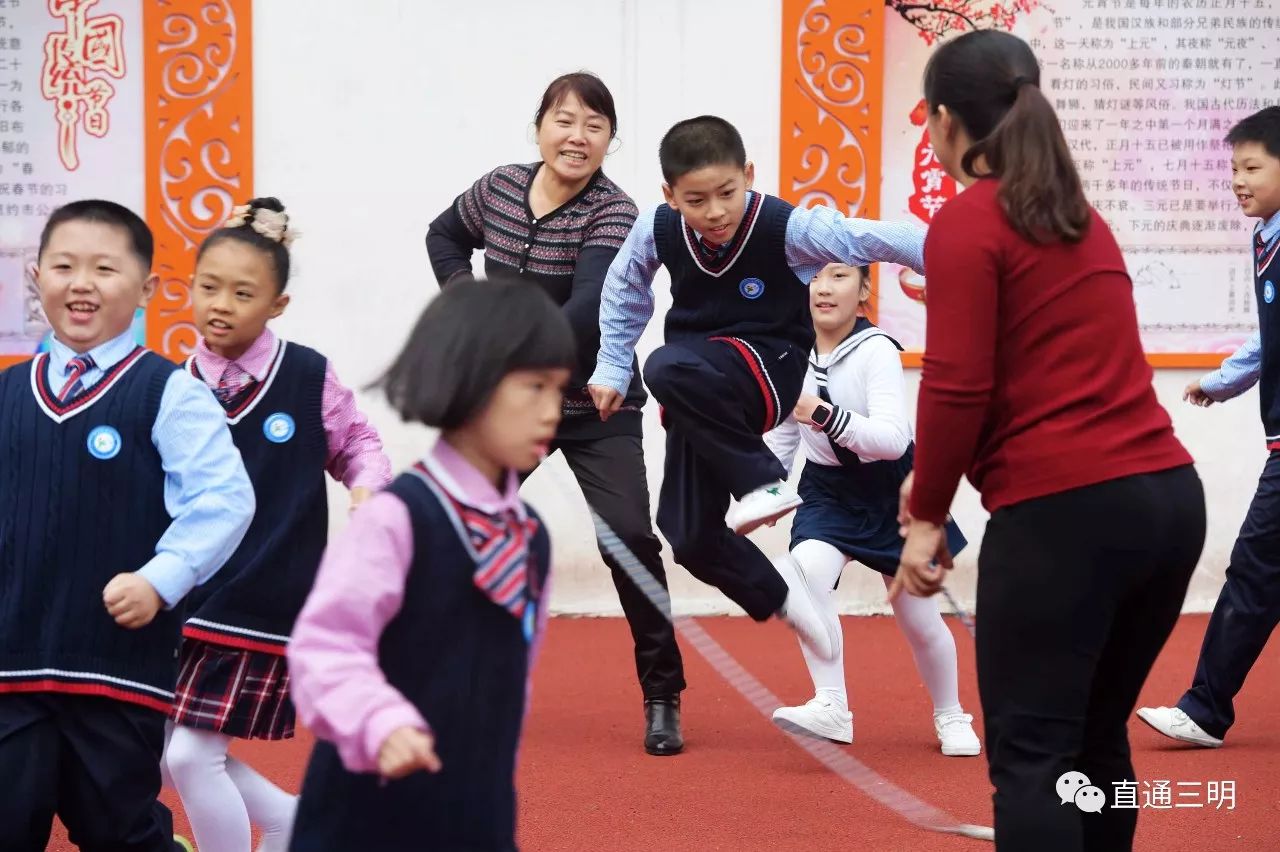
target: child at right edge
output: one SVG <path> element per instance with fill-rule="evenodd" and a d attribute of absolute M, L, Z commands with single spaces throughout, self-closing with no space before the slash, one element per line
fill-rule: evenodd
<path fill-rule="evenodd" d="M 1137 712 L 1139 718 L 1167 737 L 1200 747 L 1219 748 L 1235 721 L 1234 699 L 1280 620 L 1280 437 L 1280 327 L 1280 306 L 1275 301 L 1280 280 L 1280 221 L 1280 106 L 1269 106 L 1240 121 L 1229 132 L 1225 141 L 1232 146 L 1232 189 L 1244 214 L 1258 220 L 1250 240 L 1260 329 L 1218 370 L 1189 385 L 1183 398 L 1202 407 L 1230 399 L 1258 383 L 1266 447 L 1269 454 L 1227 566 L 1226 579 L 1208 624 L 1191 686 L 1173 707 L 1142 707 Z"/>
<path fill-rule="evenodd" d="M 761 437 L 788 417 L 798 400 L 814 335 L 805 283 L 830 261 L 857 265 L 888 261 L 922 271 L 923 229 L 913 225 L 848 218 L 829 208 L 802 209 L 752 189 L 754 172 L 737 129 L 722 118 L 703 116 L 676 123 L 664 136 L 659 149 L 666 203 L 638 219 L 606 276 L 601 301 L 601 348 L 589 389 L 603 419 L 618 410 L 630 379 L 634 346 L 654 312 L 653 277 L 661 265 L 670 271 L 672 305 L 665 318 L 665 343 L 647 359 L 642 377 L 660 405 L 667 434 L 664 475 L 656 521 L 673 548 L 675 559 L 700 580 L 718 588 L 758 622 L 777 615 L 791 625 L 819 659 L 833 660 L 839 644 L 838 632 L 822 619 L 801 570 L 789 558 L 771 562 L 745 535 L 792 512 L 802 501 L 786 481 L 787 473 Z"/>

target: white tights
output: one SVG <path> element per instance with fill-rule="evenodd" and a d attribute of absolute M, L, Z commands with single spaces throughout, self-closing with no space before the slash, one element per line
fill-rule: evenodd
<path fill-rule="evenodd" d="M 932 699 L 935 713 L 958 711 L 960 707 L 958 692 L 958 670 L 954 638 L 945 624 L 934 600 L 903 593 L 892 604 L 895 617 L 909 644 L 918 670 Z M 834 623 L 841 642 L 834 660 L 827 662 L 818 659 L 802 644 L 802 650 L 818 697 L 826 698 L 841 708 L 848 707 L 843 656 L 843 638 L 834 597 L 835 584 L 848 560 L 846 556 L 829 543 L 815 540 L 803 540 L 791 552 L 809 579 L 811 588 L 828 590 L 815 596 L 819 612 L 829 623 Z M 887 588 L 893 578 L 883 576 Z"/>
<path fill-rule="evenodd" d="M 162 766 L 164 782 L 179 793 L 200 852 L 251 852 L 251 824 L 263 829 L 263 838 L 257 852 L 287 852 L 298 798 L 285 792 L 245 764 L 227 755 L 231 738 L 222 734 L 170 724 L 166 724 L 166 744 Z"/>

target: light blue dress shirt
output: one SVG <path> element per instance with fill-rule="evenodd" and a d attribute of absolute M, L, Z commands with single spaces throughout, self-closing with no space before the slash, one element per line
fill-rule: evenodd
<path fill-rule="evenodd" d="M 156 545 L 155 556 L 136 571 L 152 585 L 170 609 L 194 587 L 210 578 L 233 554 L 250 526 L 255 508 L 254 490 L 226 423 L 226 414 L 208 388 L 185 370 L 176 370 L 166 382 L 151 435 L 164 467 L 164 504 L 173 521 Z M 96 367 L 85 372 L 81 381 L 86 389 L 97 383 L 109 370 L 132 352 L 136 345 L 132 330 L 89 351 Z M 54 337 L 50 345 L 47 378 L 55 392 L 66 382 L 68 362 L 77 354 Z"/>
<path fill-rule="evenodd" d="M 796 207 L 788 220 L 785 241 L 785 260 L 799 279 L 807 284 L 823 267 L 832 262 L 861 265 L 884 261 L 899 264 L 923 273 L 924 228 L 906 222 L 884 222 L 846 217 L 831 207 L 821 206 L 809 209 Z M 613 388 L 624 395 L 630 382 L 635 345 L 654 312 L 653 279 L 660 265 L 653 227 L 655 210 L 638 218 L 611 265 L 603 285 L 600 312 L 601 343 L 596 368 L 589 383 Z"/>
<path fill-rule="evenodd" d="M 1259 379 L 1262 355 L 1261 332 L 1256 332 L 1216 370 L 1204 376 L 1200 381 L 1201 390 L 1214 401 L 1223 401 L 1236 397 L 1251 388 Z M 1276 212 L 1256 229 L 1254 233 L 1260 233 L 1264 243 L 1269 243 L 1280 235 L 1280 212 Z"/>

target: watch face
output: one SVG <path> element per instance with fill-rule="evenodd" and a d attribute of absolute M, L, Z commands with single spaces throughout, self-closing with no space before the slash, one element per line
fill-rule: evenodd
<path fill-rule="evenodd" d="M 815 406 L 812 418 L 814 423 L 820 426 L 825 426 L 832 413 L 830 408 L 824 404 L 820 404 Z"/>

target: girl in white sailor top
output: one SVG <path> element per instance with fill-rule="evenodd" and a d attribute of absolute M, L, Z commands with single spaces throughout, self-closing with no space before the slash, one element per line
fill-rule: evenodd
<path fill-rule="evenodd" d="M 904 381 L 898 344 L 864 317 L 861 308 L 870 295 L 868 268 L 829 263 L 810 284 L 810 305 L 817 337 L 801 395 L 792 415 L 764 440 L 789 470 L 798 446 L 803 446 L 806 463 L 797 489 L 804 500 L 793 519 L 790 554 L 836 637 L 841 635 L 833 593 L 846 563 L 855 560 L 881 573 L 888 587 L 897 568 L 902 544 L 897 519 L 899 487 L 912 468 L 912 431 L 908 421 Z M 934 727 L 945 755 L 979 755 L 980 743 L 959 702 L 955 643 L 933 600 L 901 595 L 891 604 L 934 704 Z M 833 661 L 823 661 L 801 645 L 815 688 L 815 697 L 802 706 L 778 708 L 773 717 L 778 726 L 811 736 L 846 743 L 853 742 L 853 724 L 846 693 L 842 646 Z M 966 542 L 953 522 L 946 529 L 952 553 L 959 552 Z"/>
<path fill-rule="evenodd" d="M 352 392 L 339 382 L 329 361 L 315 350 L 276 338 L 266 324 L 285 310 L 291 236 L 287 214 L 277 198 L 254 199 L 205 240 L 198 251 L 192 285 L 194 314 L 200 337 L 186 368 L 211 388 L 225 410 L 228 425 L 254 487 L 258 509 L 244 541 L 213 580 L 195 589 L 188 599 L 178 682 L 165 754 L 168 781 L 179 791 L 200 852 L 250 852 L 252 823 L 264 831 L 260 852 L 282 852 L 286 848 L 297 800 L 227 753 L 232 738 L 273 740 L 293 737 L 295 716 L 284 652 L 294 623 L 313 582 L 328 535 L 325 471 L 351 488 L 353 506 L 390 481 L 390 467 L 377 434 L 357 409 Z"/>
<path fill-rule="evenodd" d="M 328 549 L 287 651 L 301 719 L 318 738 L 304 780 L 291 848 L 295 852 L 459 850 L 501 852 L 515 850 L 515 767 L 534 651 L 545 623 L 550 552 L 546 528 L 518 496 L 519 476 L 540 464 L 556 437 L 564 389 L 578 357 L 568 320 L 542 289 L 508 277 L 447 288 L 429 305 L 381 383 L 393 408 L 405 419 L 440 429 L 440 438 L 426 456 L 365 505 Z"/>

